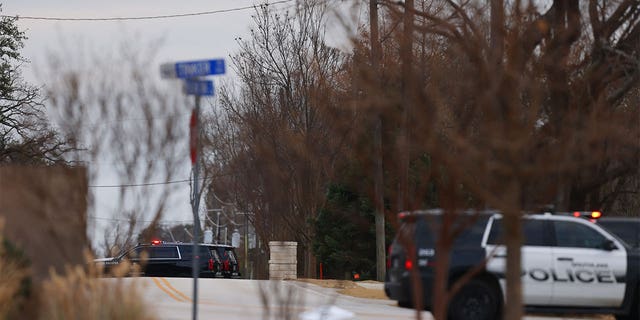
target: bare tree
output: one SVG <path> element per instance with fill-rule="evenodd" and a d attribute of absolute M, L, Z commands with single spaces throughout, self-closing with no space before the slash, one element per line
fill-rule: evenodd
<path fill-rule="evenodd" d="M 71 149 L 66 138 L 60 135 L 50 124 L 38 88 L 25 82 L 21 75 L 21 66 L 28 62 L 20 55 L 20 50 L 26 37 L 23 31 L 19 30 L 16 24 L 16 18 L 2 17 L 0 21 L 0 33 L 3 39 L 0 45 L 0 163 L 29 164 L 48 164 L 64 162 L 63 155 Z"/>
<path fill-rule="evenodd" d="M 265 241 L 275 239 L 300 241 L 304 257 L 304 276 L 315 275 L 315 260 L 311 250 L 313 227 L 310 223 L 318 213 L 324 199 L 324 191 L 331 175 L 341 140 L 335 138 L 332 124 L 333 112 L 340 113 L 340 103 L 334 87 L 340 84 L 342 54 L 324 44 L 324 20 L 327 9 L 322 1 L 298 3 L 294 12 L 280 12 L 267 5 L 261 5 L 254 17 L 256 25 L 249 40 L 239 40 L 240 52 L 231 58 L 242 83 L 235 95 L 229 88 L 222 93 L 221 105 L 231 126 L 226 132 L 227 137 L 215 137 L 214 141 L 224 141 L 230 145 L 217 151 L 215 160 L 223 162 L 232 183 L 226 185 L 235 187 L 237 198 L 224 201 L 237 201 L 239 207 L 255 213 L 253 222 L 261 238 Z M 220 186 L 216 190 L 226 189 Z"/>

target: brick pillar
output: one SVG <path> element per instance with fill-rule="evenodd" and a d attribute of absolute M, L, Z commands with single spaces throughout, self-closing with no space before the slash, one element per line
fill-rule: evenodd
<path fill-rule="evenodd" d="M 270 251 L 269 268 L 269 279 L 276 280 L 297 279 L 297 242 L 275 241 L 270 241 L 269 244 Z"/>

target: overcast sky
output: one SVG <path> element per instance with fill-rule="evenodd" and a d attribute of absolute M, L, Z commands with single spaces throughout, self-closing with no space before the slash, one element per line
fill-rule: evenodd
<path fill-rule="evenodd" d="M 162 40 L 163 45 L 158 53 L 158 61 L 176 61 L 227 57 L 237 49 L 235 38 L 248 36 L 254 9 L 242 9 L 235 11 L 225 12 L 194 16 L 140 20 L 111 21 L 64 21 L 19 19 L 18 24 L 28 37 L 22 54 L 37 67 L 43 64 L 47 52 L 58 49 L 61 42 L 83 42 L 95 47 L 114 46 L 133 37 L 146 41 Z M 192 0 L 186 1 L 164 0 L 121 0 L 99 1 L 75 0 L 3 0 L 3 14 L 10 15 L 59 18 L 94 18 L 158 16 L 215 11 L 246 7 L 253 4 L 254 0 Z M 24 75 L 27 80 L 35 80 L 31 68 L 27 68 Z"/>
<path fill-rule="evenodd" d="M 133 37 L 147 41 L 162 40 L 164 44 L 158 54 L 158 61 L 178 61 L 227 57 L 238 49 L 236 38 L 248 38 L 252 20 L 251 15 L 255 13 L 255 9 L 247 7 L 264 2 L 253 0 L 190 0 L 186 1 L 164 0 L 117 0 L 101 1 L 79 0 L 6 0 L 2 2 L 2 14 L 26 17 L 18 21 L 19 27 L 27 33 L 28 39 L 22 54 L 37 67 L 43 63 L 47 52 L 58 49 L 61 42 L 80 41 L 96 46 L 115 45 L 124 40 Z M 226 11 L 222 12 L 181 17 L 137 20 L 109 21 L 68 21 L 27 19 L 27 17 L 58 18 L 82 18 L 141 17 L 204 13 L 214 11 Z M 329 21 L 328 26 L 329 33 L 340 35 L 326 39 L 333 44 L 345 41 L 342 24 Z M 269 0 L 280 10 L 290 9 L 297 0 Z M 28 65 L 24 75 L 27 80 L 37 80 Z M 356 0 L 337 1 L 333 3 L 343 3 L 343 7 L 350 7 Z"/>
<path fill-rule="evenodd" d="M 21 55 L 31 62 L 23 67 L 23 76 L 28 82 L 39 85 L 46 85 L 40 75 L 43 67 L 47 65 L 47 54 L 61 50 L 61 45 L 72 46 L 81 44 L 90 48 L 115 48 L 125 40 L 138 39 L 143 43 L 150 41 L 163 41 L 155 57 L 158 63 L 202 59 L 225 58 L 230 72 L 228 56 L 238 51 L 237 38 L 249 38 L 252 21 L 251 15 L 255 13 L 254 8 L 246 8 L 263 1 L 245 0 L 190 0 L 186 1 L 164 0 L 119 0 L 99 1 L 77 0 L 1 0 L 3 15 L 25 17 L 18 20 L 18 25 L 28 38 Z M 100 239 L 106 226 L 118 222 L 111 215 L 110 202 L 117 189 L 100 189 L 96 194 L 95 230 L 89 230 L 90 235 Z M 180 221 L 186 222 L 192 219 L 188 184 L 184 184 L 174 192 L 166 220 L 176 223 Z M 49 18 L 76 19 L 129 18 L 204 13 L 221 10 L 225 12 L 170 18 L 110 21 L 88 21 L 54 20 Z M 329 40 L 338 46 L 347 42 L 343 26 L 334 20 L 327 28 L 332 35 Z M 108 185 L 121 181 L 114 179 L 108 173 L 99 175 L 97 181 L 91 181 L 96 185 Z M 281 10 L 285 10 L 295 5 L 295 0 L 285 1 L 271 0 Z M 184 176 L 175 180 L 189 179 L 189 166 L 185 165 Z M 225 76 L 216 77 L 216 83 L 232 76 L 232 71 Z M 355 0 L 341 2 L 350 6 Z M 73 63 L 74 55 L 67 57 Z M 43 19 L 30 19 L 30 17 L 47 18 Z M 185 162 L 189 164 L 187 156 Z"/>

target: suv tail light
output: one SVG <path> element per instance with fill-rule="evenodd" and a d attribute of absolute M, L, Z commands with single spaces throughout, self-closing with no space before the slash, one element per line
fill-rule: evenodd
<path fill-rule="evenodd" d="M 213 259 L 210 258 L 208 261 L 208 269 L 209 271 L 213 271 L 214 269 L 214 264 Z"/>
<path fill-rule="evenodd" d="M 406 261 L 405 259 L 405 269 L 407 270 L 411 270 L 413 266 L 413 265 L 412 261 L 407 259 Z"/>

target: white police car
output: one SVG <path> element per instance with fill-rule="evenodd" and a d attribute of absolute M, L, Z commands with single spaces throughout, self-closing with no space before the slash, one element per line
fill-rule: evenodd
<path fill-rule="evenodd" d="M 539 313 L 604 314 L 614 314 L 617 319 L 640 320 L 639 300 L 640 292 L 640 250 L 633 249 L 603 228 L 587 220 L 570 216 L 541 214 L 524 216 L 523 222 L 522 271 L 523 297 L 526 311 Z M 505 294 L 506 248 L 502 242 L 502 215 L 496 212 L 467 212 L 457 214 L 456 223 L 460 225 L 472 222 L 456 239 L 452 249 L 449 270 L 450 284 L 468 271 L 487 260 L 486 267 L 454 295 L 449 307 L 449 315 L 452 320 L 483 319 L 496 319 L 500 316 Z M 429 310 L 432 306 L 432 291 L 434 276 L 435 244 L 439 234 L 443 210 L 428 210 L 399 214 L 400 226 L 397 236 L 390 249 L 385 287 L 385 291 L 390 299 L 397 300 L 400 306 L 414 306 L 414 296 L 423 296 L 423 305 Z M 422 290 L 421 295 L 414 295 L 411 279 L 411 270 L 418 267 Z M 415 252 L 408 254 L 406 247 L 414 247 Z"/>

